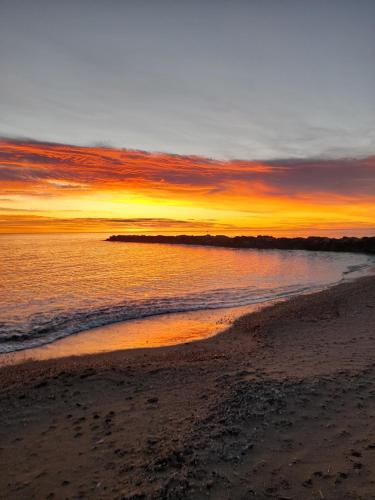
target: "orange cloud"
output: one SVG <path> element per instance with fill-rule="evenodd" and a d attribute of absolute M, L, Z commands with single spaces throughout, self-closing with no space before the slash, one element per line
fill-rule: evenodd
<path fill-rule="evenodd" d="M 6 232 L 12 221 L 21 220 L 15 211 L 28 211 L 28 217 L 23 216 L 22 223 L 24 227 L 49 227 L 54 224 L 60 228 L 69 225 L 107 228 L 110 219 L 114 217 L 140 219 L 157 219 L 160 229 L 171 230 L 166 222 L 173 207 L 173 220 L 190 221 L 188 225 L 181 224 L 181 229 L 189 227 L 193 230 L 244 231 L 248 228 L 268 228 L 272 231 L 303 228 L 319 229 L 346 227 L 369 230 L 375 227 L 375 158 L 331 160 L 284 160 L 268 162 L 257 162 L 238 160 L 223 161 L 200 157 L 96 147 L 86 147 L 3 139 L 0 143 L 0 196 L 3 200 L 0 210 L 7 218 L 2 218 L 1 231 Z M 196 221 L 204 221 L 203 226 Z"/>

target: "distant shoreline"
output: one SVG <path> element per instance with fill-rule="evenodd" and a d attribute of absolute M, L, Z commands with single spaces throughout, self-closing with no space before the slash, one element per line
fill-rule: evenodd
<path fill-rule="evenodd" d="M 375 236 L 371 237 L 350 237 L 334 238 L 314 236 L 306 237 L 297 237 L 293 238 L 266 236 L 261 235 L 257 236 L 237 236 L 231 237 L 223 235 L 206 235 L 202 236 L 190 235 L 181 235 L 173 236 L 159 235 L 155 236 L 147 235 L 111 235 L 106 241 L 113 242 L 175 244 L 180 245 L 195 245 L 234 248 L 265 249 L 292 250 L 327 251 L 332 252 L 347 252 L 375 254 Z"/>

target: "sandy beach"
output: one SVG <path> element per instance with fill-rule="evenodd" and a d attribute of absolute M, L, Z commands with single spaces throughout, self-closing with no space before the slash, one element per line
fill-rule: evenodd
<path fill-rule="evenodd" d="M 114 352 L 106 354 L 32 362 L 0 368 L 0 464 L 1 468 L 0 497 L 8 499 L 118 498 L 129 499 L 147 498 L 288 499 L 375 499 L 375 277 L 371 276 L 308 296 L 300 296 L 239 319 L 227 331 L 209 339 L 179 346 Z"/>

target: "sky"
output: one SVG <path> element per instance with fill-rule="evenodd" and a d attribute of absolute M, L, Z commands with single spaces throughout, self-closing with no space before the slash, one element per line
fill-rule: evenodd
<path fill-rule="evenodd" d="M 371 0 L 267 0 L 133 1 L 107 0 L 43 1 L 0 0 L 0 203 L 0 232 L 76 231 L 143 232 L 261 232 L 289 234 L 375 234 L 375 2 Z"/>
<path fill-rule="evenodd" d="M 375 156 L 358 159 L 297 159 L 260 161 L 238 160 L 219 160 L 202 157 L 98 147 L 87 147 L 16 140 L 2 140 L 0 144 L 0 154 L 2 194 L 0 198 L 0 219 L 3 232 L 83 231 L 197 233 L 230 233 L 311 234 L 373 234 L 375 226 Z"/>

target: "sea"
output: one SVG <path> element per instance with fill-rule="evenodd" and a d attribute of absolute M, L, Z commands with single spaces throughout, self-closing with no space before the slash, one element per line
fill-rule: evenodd
<path fill-rule="evenodd" d="M 374 266 L 374 257 L 362 254 L 276 250 L 236 249 L 212 247 L 157 244 L 107 242 L 108 235 L 102 233 L 50 234 L 0 235 L 0 354 L 41 346 L 86 330 L 122 322 L 142 321 L 152 317 L 169 318 L 174 314 L 202 311 L 221 311 L 256 304 L 265 305 L 273 301 L 320 290 L 347 280 L 367 274 Z M 99 329 L 102 338 L 107 334 Z"/>

